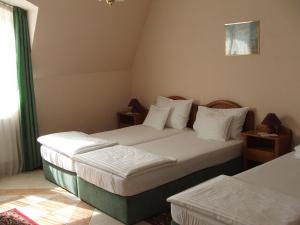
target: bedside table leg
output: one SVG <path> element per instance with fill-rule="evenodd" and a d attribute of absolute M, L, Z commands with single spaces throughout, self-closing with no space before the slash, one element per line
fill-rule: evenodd
<path fill-rule="evenodd" d="M 248 162 L 247 160 L 246 157 L 243 157 L 243 169 L 246 170 L 248 169 L 248 164 L 247 166 Z"/>
<path fill-rule="evenodd" d="M 243 159 L 243 167 L 244 171 L 248 169 L 248 161 L 246 156 L 246 152 L 248 147 L 248 137 L 246 136 L 244 137 L 243 150 L 243 157 L 242 155 Z"/>

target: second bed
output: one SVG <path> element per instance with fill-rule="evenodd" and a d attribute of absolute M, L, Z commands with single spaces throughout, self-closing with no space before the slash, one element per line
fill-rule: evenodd
<path fill-rule="evenodd" d="M 245 194 L 253 192 L 253 196 L 246 201 L 242 195 L 237 201 L 241 203 L 235 204 L 230 204 L 231 200 L 242 193 L 242 190 L 234 189 L 235 194 L 231 195 L 229 190 L 225 191 L 220 198 L 210 202 L 206 207 L 206 212 L 202 212 L 203 208 L 201 205 L 201 212 L 196 205 L 200 203 L 202 205 L 206 198 L 202 184 L 172 197 L 168 200 L 171 202 L 173 225 L 200 225 L 204 224 L 211 225 L 240 224 L 245 224 L 245 220 L 249 224 L 253 224 L 253 220 L 257 224 L 271 225 L 278 224 L 299 224 L 300 220 L 300 184 L 299 180 L 300 172 L 300 159 L 295 158 L 295 152 L 292 152 L 262 165 L 246 171 L 237 175 L 233 178 L 225 178 L 232 182 L 236 182 L 246 190 L 248 189 L 252 191 Z M 226 219 L 224 216 L 225 209 L 223 208 L 226 196 L 227 206 L 235 208 L 230 215 L 227 213 Z M 222 177 L 218 177 L 221 187 L 225 187 L 225 181 Z M 210 186 L 210 191 L 217 186 L 216 182 Z M 211 210 L 212 205 L 217 206 L 215 210 Z M 271 212 L 274 215 L 270 216 Z"/>

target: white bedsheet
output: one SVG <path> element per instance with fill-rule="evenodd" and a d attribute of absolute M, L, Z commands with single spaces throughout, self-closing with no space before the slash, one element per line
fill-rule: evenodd
<path fill-rule="evenodd" d="M 74 157 L 75 161 L 86 163 L 96 169 L 100 169 L 121 177 L 126 178 L 143 174 L 153 170 L 173 165 L 177 160 L 174 158 L 159 155 L 143 151 L 132 146 L 115 145 L 115 146 L 98 150 L 84 154 L 81 154 Z"/>
<path fill-rule="evenodd" d="M 186 129 L 182 130 L 170 128 L 166 128 L 162 130 L 160 130 L 150 127 L 142 125 L 134 125 L 136 126 L 132 126 L 103 132 L 92 134 L 92 136 L 112 141 L 114 141 L 121 145 L 125 145 L 129 146 L 147 142 L 158 139 L 170 136 L 184 131 Z"/>
<path fill-rule="evenodd" d="M 166 137 L 177 134 L 184 131 L 188 129 L 180 130 L 171 128 L 167 128 L 163 130 L 159 130 L 142 125 L 135 125 L 137 126 L 132 126 L 124 128 L 92 134 L 91 136 L 98 138 L 104 139 L 109 141 L 113 141 L 123 145 L 130 145 L 142 143 L 149 141 Z M 54 149 L 43 146 L 41 148 L 41 154 L 43 159 L 55 165 L 68 171 L 75 172 L 74 160 L 72 159 L 74 155 L 67 156 L 62 154 Z"/>
<path fill-rule="evenodd" d="M 248 183 L 252 184 L 282 193 L 290 196 L 296 199 L 300 200 L 300 160 L 294 157 L 295 152 L 291 152 L 281 157 L 271 161 L 262 165 L 246 171 L 235 176 L 238 179 Z M 205 215 L 198 213 L 183 206 L 176 204 L 171 204 L 172 217 L 178 224 L 185 225 L 200 225 L 204 224 L 211 225 L 223 225 L 225 224 L 215 219 Z"/>
<path fill-rule="evenodd" d="M 151 153 L 176 158 L 177 160 L 177 164 L 157 170 L 151 171 L 146 174 L 130 177 L 130 179 L 125 179 L 121 177 L 90 166 L 88 162 L 84 163 L 80 162 L 76 163 L 76 172 L 81 178 L 95 185 L 113 193 L 124 196 L 131 196 L 154 188 L 161 185 L 180 178 L 199 170 L 223 163 L 235 158 L 241 155 L 242 147 L 242 141 L 238 140 L 233 140 L 226 142 L 214 141 L 199 139 L 194 131 L 190 130 L 186 130 L 186 131 L 169 137 L 142 144 L 136 145 L 134 147 Z"/>
<path fill-rule="evenodd" d="M 300 225 L 300 200 L 273 190 L 244 182 L 236 178 L 222 175 L 210 180 L 195 187 L 173 196 L 168 199 L 168 201 L 175 205 L 184 207 L 188 210 L 195 212 L 225 224 L 248 225 Z M 174 217 L 181 214 L 172 214 L 173 218 L 181 224 L 190 225 L 182 222 L 182 217 Z M 204 224 L 204 220 L 202 223 L 198 223 L 198 225 Z"/>
<path fill-rule="evenodd" d="M 75 161 L 70 157 L 60 153 L 56 151 L 45 146 L 41 146 L 41 155 L 43 159 L 52 164 L 58 167 L 68 171 L 75 172 Z"/>

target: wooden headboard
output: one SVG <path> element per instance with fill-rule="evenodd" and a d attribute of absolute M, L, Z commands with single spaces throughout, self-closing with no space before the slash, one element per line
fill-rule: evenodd
<path fill-rule="evenodd" d="M 233 108 L 239 108 L 243 107 L 234 102 L 226 100 L 218 100 L 211 102 L 204 106 L 212 108 L 226 109 Z M 252 110 L 249 110 L 246 116 L 245 122 L 244 124 L 243 131 L 246 131 L 253 130 L 255 126 L 255 122 L 254 113 Z M 193 128 L 193 124 L 196 118 L 197 113 L 198 109 L 198 105 L 193 103 L 190 114 L 189 120 L 187 125 L 189 128 Z M 179 99 L 185 100 L 185 98 L 178 96 L 170 96 L 169 98 L 173 99 L 174 100 L 181 100 Z"/>

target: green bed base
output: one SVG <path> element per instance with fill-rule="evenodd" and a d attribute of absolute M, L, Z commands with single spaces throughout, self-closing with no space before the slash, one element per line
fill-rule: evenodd
<path fill-rule="evenodd" d="M 56 184 L 70 192 L 75 195 L 78 196 L 77 177 L 76 173 L 65 170 L 54 165 L 44 160 L 43 161 L 43 169 L 45 178 L 50 181 Z"/>
<path fill-rule="evenodd" d="M 179 224 L 172 220 L 171 223 L 171 225 L 179 225 Z"/>
<path fill-rule="evenodd" d="M 242 162 L 241 158 L 237 158 L 228 162 L 199 171 L 182 178 L 160 186 L 151 190 L 132 196 L 126 197 L 114 194 L 96 186 L 78 177 L 77 176 L 78 191 L 78 195 L 80 199 L 92 205 L 98 209 L 120 221 L 126 224 L 133 224 L 156 214 L 166 211 L 171 206 L 166 201 L 167 198 L 188 188 L 221 174 L 234 175 L 242 171 Z"/>

